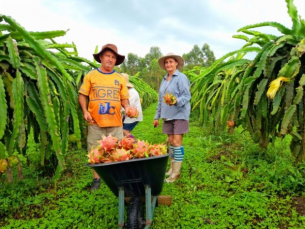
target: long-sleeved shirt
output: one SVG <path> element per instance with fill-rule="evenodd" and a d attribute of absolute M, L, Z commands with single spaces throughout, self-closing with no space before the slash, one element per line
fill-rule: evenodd
<path fill-rule="evenodd" d="M 190 83 L 187 77 L 177 69 L 172 76 L 170 81 L 167 81 L 168 74 L 165 75 L 161 83 L 159 91 L 159 95 L 158 104 L 156 112 L 154 119 L 156 120 L 160 118 L 165 119 L 176 119 L 189 120 L 190 112 L 191 108 L 190 103 L 191 98 L 190 89 Z M 170 106 L 165 103 L 163 97 L 167 92 L 172 94 L 176 97 L 177 101 L 175 105 Z"/>
<path fill-rule="evenodd" d="M 125 116 L 124 123 L 127 124 L 132 123 L 138 121 L 143 121 L 143 117 L 141 104 L 139 95 L 137 91 L 133 88 L 130 88 L 128 89 L 129 93 L 129 103 L 131 107 L 136 107 L 139 113 L 138 117 L 136 118 L 131 118 L 127 116 Z"/>

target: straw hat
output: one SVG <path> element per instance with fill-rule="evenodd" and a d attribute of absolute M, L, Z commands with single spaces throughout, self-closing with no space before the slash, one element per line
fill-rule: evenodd
<path fill-rule="evenodd" d="M 135 88 L 134 87 L 134 85 L 133 84 L 129 82 L 129 75 L 125 73 L 122 73 L 122 75 L 124 78 L 126 82 L 126 86 L 129 87 Z"/>
<path fill-rule="evenodd" d="M 119 65 L 124 61 L 125 57 L 126 56 L 118 54 L 117 48 L 116 45 L 112 44 L 107 44 L 105 45 L 104 45 L 99 53 L 93 54 L 94 58 L 97 62 L 101 63 L 100 58 L 100 56 L 104 51 L 109 50 L 115 53 L 117 57 L 115 65 Z"/>
<path fill-rule="evenodd" d="M 180 56 L 173 53 L 169 53 L 164 56 L 160 58 L 159 58 L 158 62 L 160 67 L 165 70 L 166 70 L 165 67 L 165 61 L 167 58 L 171 58 L 175 59 L 178 63 L 177 68 L 180 70 L 184 65 L 184 59 Z"/>

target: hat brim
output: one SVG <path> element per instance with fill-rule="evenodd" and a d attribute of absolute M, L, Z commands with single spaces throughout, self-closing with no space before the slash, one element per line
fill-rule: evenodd
<path fill-rule="evenodd" d="M 177 55 L 169 55 L 161 57 L 158 61 L 159 66 L 163 69 L 166 70 L 165 65 L 165 63 L 164 63 L 166 59 L 171 58 L 175 59 L 178 63 L 177 68 L 178 70 L 182 70 L 181 69 L 184 65 L 184 60 L 181 56 Z"/>
<path fill-rule="evenodd" d="M 134 85 L 131 83 L 130 82 L 126 83 L 127 88 L 128 87 L 130 87 L 134 88 Z"/>
<path fill-rule="evenodd" d="M 94 59 L 98 62 L 101 63 L 100 56 L 103 52 L 107 50 L 111 51 L 116 54 L 116 61 L 115 65 L 119 65 L 124 61 L 125 57 L 124 55 L 121 55 L 117 53 L 113 50 L 107 47 L 107 48 L 104 49 L 99 52 L 100 53 L 93 54 Z"/>

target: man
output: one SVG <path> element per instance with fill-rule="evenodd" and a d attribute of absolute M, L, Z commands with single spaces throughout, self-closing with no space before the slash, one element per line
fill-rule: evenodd
<path fill-rule="evenodd" d="M 102 135 L 108 136 L 109 134 L 122 140 L 123 136 L 122 119 L 120 110 L 122 105 L 126 111 L 128 110 L 129 104 L 129 95 L 125 80 L 121 75 L 113 69 L 115 65 L 119 65 L 124 61 L 125 56 L 118 54 L 117 47 L 113 44 L 105 44 L 99 53 L 93 55 L 97 62 L 101 63 L 101 66 L 89 72 L 85 77 L 82 85 L 79 90 L 79 95 L 78 99 L 83 113 L 84 119 L 89 123 L 87 141 L 89 151 L 98 145 L 98 140 L 100 140 Z M 101 183 L 100 178 L 97 173 L 93 170 L 93 183 L 91 187 L 91 191 L 99 188 Z M 89 96 L 89 104 L 87 107 L 87 99 Z"/>

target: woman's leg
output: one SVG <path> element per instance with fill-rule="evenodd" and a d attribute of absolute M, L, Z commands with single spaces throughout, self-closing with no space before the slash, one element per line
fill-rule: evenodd
<path fill-rule="evenodd" d="M 173 152 L 174 156 L 172 166 L 172 171 L 169 177 L 169 178 L 166 179 L 166 182 L 173 182 L 180 177 L 180 173 L 183 159 L 184 159 L 184 150 L 182 145 L 183 135 L 184 134 L 177 134 L 179 135 L 174 135 L 170 138 L 171 140 L 170 144 L 172 147 Z"/>
<path fill-rule="evenodd" d="M 172 172 L 173 165 L 174 159 L 174 154 L 173 147 L 171 143 L 173 141 L 172 138 L 173 140 L 173 135 L 169 134 L 168 133 L 167 142 L 167 146 L 169 147 L 170 161 L 170 168 L 168 172 L 166 172 L 166 176 L 170 176 Z"/>

